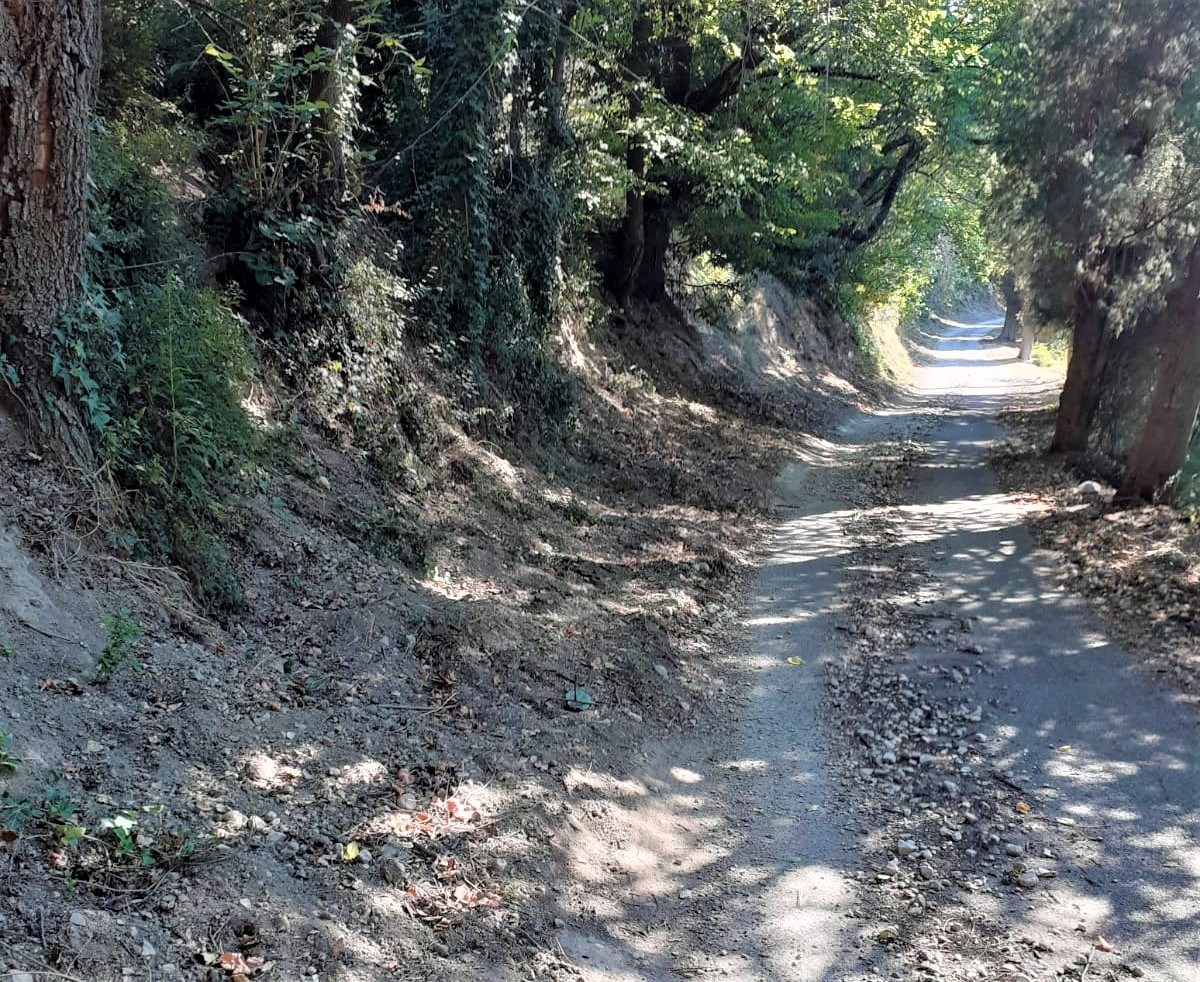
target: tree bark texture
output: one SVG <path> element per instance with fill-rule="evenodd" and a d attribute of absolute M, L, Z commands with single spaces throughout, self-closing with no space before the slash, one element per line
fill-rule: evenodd
<path fill-rule="evenodd" d="M 1180 471 L 1185 461 L 1200 409 L 1200 249 L 1199 245 L 1190 255 L 1184 279 L 1171 293 L 1163 309 L 1155 315 L 1150 334 L 1139 345 L 1139 355 L 1154 361 L 1154 379 L 1140 433 L 1129 457 L 1119 491 L 1122 497 L 1154 500 Z"/>
<path fill-rule="evenodd" d="M 1021 297 L 1016 285 L 1016 276 L 1010 272 L 1004 276 L 1002 286 L 1006 304 L 1004 324 L 1000 336 L 1001 341 L 1011 343 L 1017 342 L 1021 335 L 1021 329 L 1020 316 L 1022 308 Z"/>
<path fill-rule="evenodd" d="M 353 0 L 328 0 L 316 33 L 315 43 L 317 48 L 325 52 L 325 58 L 310 79 L 310 100 L 325 103 L 326 107 L 320 110 L 316 128 L 319 136 L 321 152 L 318 178 L 318 198 L 327 205 L 339 206 L 348 192 L 348 175 L 344 147 L 349 135 L 346 131 L 344 102 L 345 92 L 343 81 L 351 42 L 350 26 L 354 16 Z"/>
<path fill-rule="evenodd" d="M 647 153 L 639 135 L 632 133 L 625 154 L 630 183 L 626 193 L 625 211 L 621 225 L 615 236 L 609 274 L 609 287 L 622 305 L 626 306 L 635 292 L 645 247 L 645 195 L 644 182 L 646 174 Z M 636 79 L 628 98 L 628 119 L 635 127 L 642 108 L 644 98 L 638 87 L 649 74 L 649 44 L 652 27 L 651 19 L 643 10 L 634 19 L 631 48 L 625 66 L 629 74 Z"/>
<path fill-rule="evenodd" d="M 1072 346 L 1065 383 L 1060 399 L 1054 436 L 1050 448 L 1052 452 L 1081 453 L 1087 451 L 1089 431 L 1101 390 L 1101 383 L 1111 343 L 1104 313 L 1095 285 L 1082 278 L 1076 285 L 1072 313 Z"/>
<path fill-rule="evenodd" d="M 96 0 L 0 0 L 0 332 L 0 345 L 18 371 L 26 397 L 21 401 L 33 424 L 45 423 L 45 403 L 52 393 L 47 350 L 52 329 L 78 295 L 83 254 L 89 111 L 99 66 L 99 18 Z"/>

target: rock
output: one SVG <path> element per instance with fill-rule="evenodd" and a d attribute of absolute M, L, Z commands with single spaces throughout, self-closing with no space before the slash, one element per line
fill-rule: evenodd
<path fill-rule="evenodd" d="M 406 869 L 404 864 L 397 859 L 392 858 L 384 860 L 381 866 L 381 874 L 384 881 L 390 885 L 396 886 L 403 885 L 406 879 Z"/>
<path fill-rule="evenodd" d="M 678 894 L 678 898 L 681 900 L 691 900 L 694 896 L 694 892 L 689 889 L 681 889 Z"/>
<path fill-rule="evenodd" d="M 1018 857 L 1024 854 L 1024 849 L 1020 844 L 1009 842 L 1004 847 L 1006 855 L 1013 857 Z"/>
<path fill-rule="evenodd" d="M 944 780 L 941 785 L 942 790 L 951 795 L 957 795 L 959 792 L 959 787 L 955 782 L 948 780 Z"/>
<path fill-rule="evenodd" d="M 1019 886 L 1026 889 L 1031 889 L 1037 886 L 1039 879 L 1037 873 L 1030 871 L 1025 871 L 1018 876 L 1016 881 Z"/>
<path fill-rule="evenodd" d="M 1099 496 L 1104 494 L 1104 489 L 1102 485 L 1093 480 L 1089 480 L 1080 483 L 1075 490 L 1082 496 Z"/>
<path fill-rule="evenodd" d="M 666 665 L 660 662 L 655 662 L 654 669 L 657 674 L 664 679 L 668 679 L 670 674 Z"/>
<path fill-rule="evenodd" d="M 929 863 L 924 863 L 919 866 L 918 872 L 922 879 L 931 880 L 934 878 L 935 874 L 934 868 Z"/>
<path fill-rule="evenodd" d="M 7 982 L 37 982 L 35 974 L 21 971 L 12 971 L 5 977 Z"/>
<path fill-rule="evenodd" d="M 909 856 L 917 851 L 917 845 L 913 840 L 907 839 L 903 839 L 898 842 L 896 846 L 896 852 L 898 856 L 905 857 Z"/>

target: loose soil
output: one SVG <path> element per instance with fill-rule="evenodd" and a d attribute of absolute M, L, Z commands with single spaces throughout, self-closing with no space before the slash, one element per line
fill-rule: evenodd
<path fill-rule="evenodd" d="M 572 977 L 576 970 L 558 942 L 565 927 L 586 915 L 587 885 L 562 871 L 588 806 L 580 789 L 630 771 L 657 740 L 725 725 L 731 681 L 717 669 L 739 627 L 740 595 L 768 529 L 774 476 L 795 445 L 859 395 L 848 377 L 854 357 L 794 309 L 785 327 L 752 315 L 731 334 L 687 328 L 688 362 L 574 338 L 565 354 L 581 384 L 577 435 L 563 450 L 533 457 L 450 432 L 419 491 L 382 481 L 363 453 L 312 424 L 301 425 L 290 461 L 263 466 L 242 500 L 231 503 L 229 536 L 247 588 L 248 612 L 223 627 L 199 615 L 172 571 L 126 560 L 110 544 L 111 501 L 55 469 L 0 416 L 0 465 L 8 489 L 0 506 L 0 724 L 10 757 L 0 757 L 0 960 L 14 978 L 347 980 Z M 591 708 L 570 711 L 567 690 L 585 691 Z M 122 623 L 142 633 L 120 642 Z"/>

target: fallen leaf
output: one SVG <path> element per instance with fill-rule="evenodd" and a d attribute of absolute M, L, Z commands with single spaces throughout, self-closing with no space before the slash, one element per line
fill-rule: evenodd
<path fill-rule="evenodd" d="M 223 970 L 235 974 L 244 974 L 249 971 L 249 967 L 244 956 L 239 952 L 223 952 L 216 958 L 216 965 Z"/>
<path fill-rule="evenodd" d="M 1072 752 L 1074 748 L 1069 744 L 1065 744 L 1057 747 L 1057 752 L 1062 753 L 1068 753 Z"/>
<path fill-rule="evenodd" d="M 1116 952 L 1116 947 L 1105 939 L 1103 936 L 1098 936 L 1095 942 L 1095 948 L 1103 952 L 1110 953 Z"/>
<path fill-rule="evenodd" d="M 9 829 L 0 829 L 0 844 L 10 853 L 14 852 L 16 844 L 19 839 L 19 835 L 16 831 Z"/>
<path fill-rule="evenodd" d="M 344 862 L 352 862 L 359 856 L 361 849 L 357 842 L 351 841 L 344 846 L 342 852 L 342 858 Z"/>
<path fill-rule="evenodd" d="M 788 664 L 794 666 L 801 666 L 805 664 L 804 659 L 797 656 L 789 656 L 787 659 Z"/>
<path fill-rule="evenodd" d="M 1030 806 L 1023 801 L 1018 801 L 1015 806 L 1016 811 L 1022 814 L 1028 814 L 1031 810 Z"/>

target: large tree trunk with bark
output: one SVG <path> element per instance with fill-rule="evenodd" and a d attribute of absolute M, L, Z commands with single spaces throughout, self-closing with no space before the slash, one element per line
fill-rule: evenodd
<path fill-rule="evenodd" d="M 319 114 L 316 128 L 320 142 L 320 162 L 316 181 L 318 198 L 326 205 L 339 206 L 348 192 L 348 174 L 345 156 L 345 145 L 349 136 L 346 123 L 344 78 L 351 40 L 350 26 L 354 15 L 353 0 L 328 0 L 316 33 L 315 46 L 325 54 L 310 79 L 310 101 L 325 104 Z"/>
<path fill-rule="evenodd" d="M 1087 450 L 1090 426 L 1099 398 L 1102 379 L 1111 341 L 1100 299 L 1093 283 L 1082 278 L 1076 285 L 1072 314 L 1072 346 L 1065 383 L 1060 399 L 1054 436 L 1050 448 L 1051 452 L 1081 453 Z"/>
<path fill-rule="evenodd" d="M 59 398 L 49 370 L 49 345 L 52 329 L 78 296 L 83 251 L 89 110 L 99 66 L 99 18 L 96 0 L 0 0 L 0 332 L 0 347 L 20 375 L 19 402 L 32 425 L 44 436 L 54 436 L 78 453 L 87 443 L 75 414 Z"/>
<path fill-rule="evenodd" d="M 1019 353 L 1019 360 L 1027 363 L 1032 360 L 1033 349 L 1036 338 L 1032 317 L 1017 317 L 1020 344 Z"/>
<path fill-rule="evenodd" d="M 1139 356 L 1154 360 L 1155 380 L 1138 439 L 1131 452 L 1119 490 L 1121 497 L 1154 500 L 1178 473 L 1184 464 L 1200 409 L 1200 246 L 1189 257 L 1185 278 L 1171 293 L 1164 308 L 1156 314 L 1151 334 L 1139 346 Z"/>
<path fill-rule="evenodd" d="M 629 186 L 626 192 L 625 212 L 621 225 L 615 234 L 608 276 L 610 288 L 622 306 L 627 305 L 636 291 L 645 248 L 645 187 L 647 151 L 639 135 L 631 133 L 626 152 L 626 165 L 629 172 Z M 652 23 L 648 15 L 643 10 L 636 15 L 633 26 L 631 48 L 624 68 L 634 79 L 645 80 L 649 72 L 649 45 Z M 637 82 L 632 86 L 628 99 L 628 115 L 631 125 L 636 126 L 643 104 L 643 98 Z"/>
<path fill-rule="evenodd" d="M 1022 308 L 1021 297 L 1016 285 L 1016 278 L 1014 273 L 1010 272 L 1003 277 L 1002 287 L 1005 298 L 1005 318 L 999 340 L 1010 343 L 1015 343 L 1020 336 L 1021 328 L 1020 316 Z"/>

